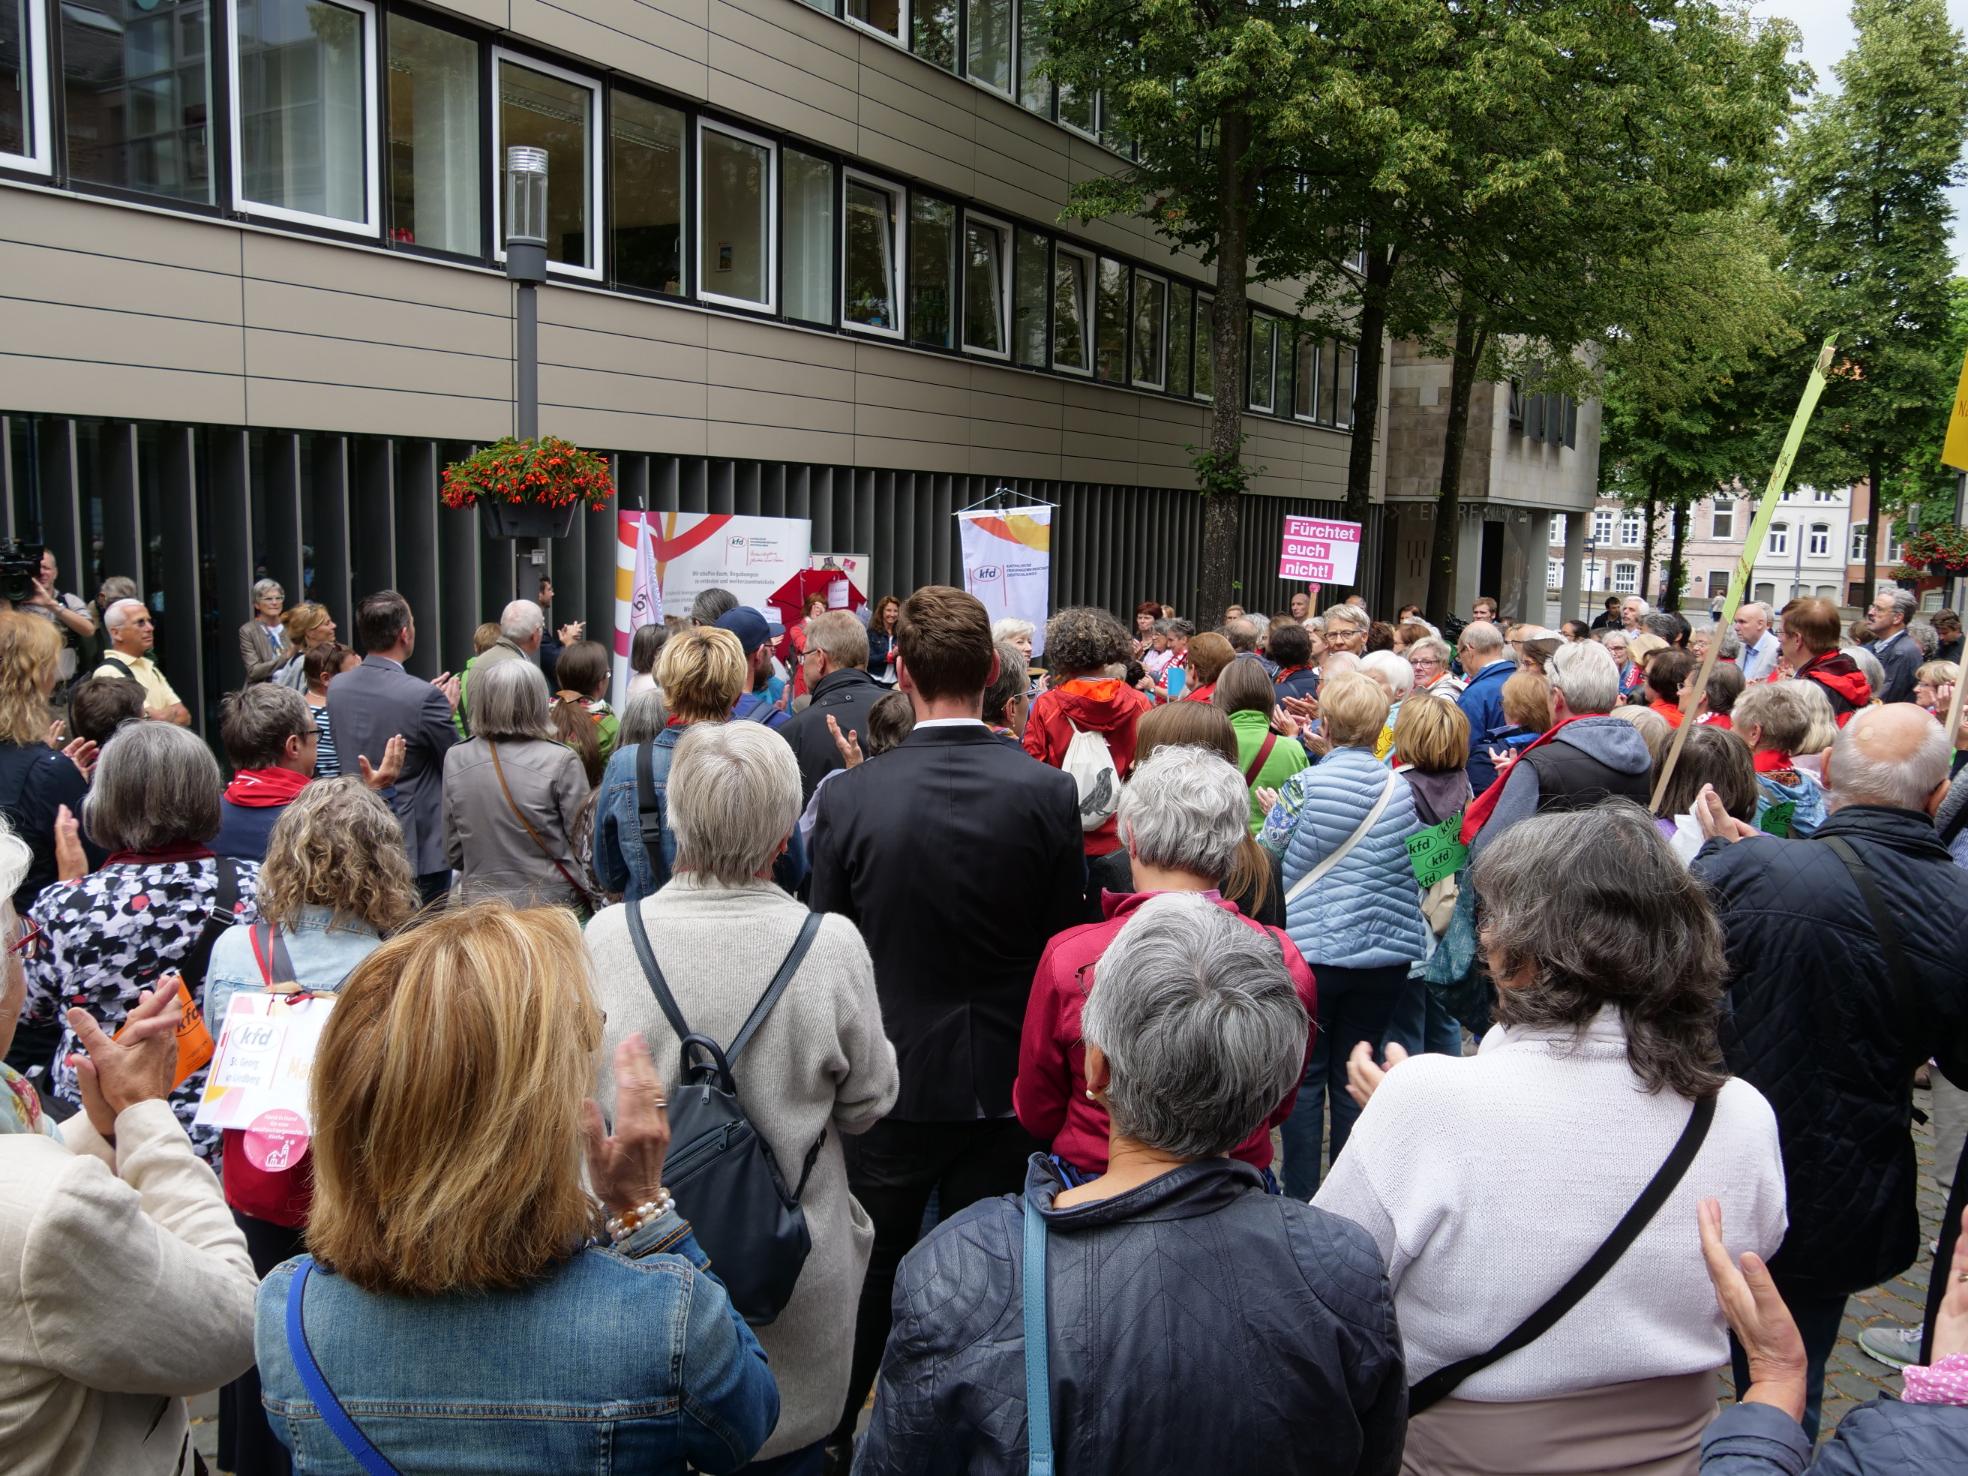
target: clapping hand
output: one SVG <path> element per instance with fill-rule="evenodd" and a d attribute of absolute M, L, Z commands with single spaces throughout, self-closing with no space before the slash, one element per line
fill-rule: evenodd
<path fill-rule="evenodd" d="M 1298 738 L 1302 725 L 1298 719 L 1291 715 L 1281 706 L 1274 706 L 1271 716 L 1271 727 L 1277 734 L 1288 739 Z"/>
<path fill-rule="evenodd" d="M 641 1033 L 632 1034 L 617 1046 L 613 1062 L 616 1087 L 614 1133 L 609 1134 L 599 1105 L 592 1098 L 583 1103 L 583 1138 L 590 1181 L 598 1198 L 612 1215 L 623 1215 L 658 1197 L 662 1186 L 662 1169 L 670 1138 L 665 1092 Z"/>
<path fill-rule="evenodd" d="M 557 632 L 558 639 L 563 646 L 575 644 L 583 638 L 585 626 L 585 621 L 574 621 L 561 626 Z"/>
<path fill-rule="evenodd" d="M 75 765 L 86 781 L 92 780 L 94 767 L 99 753 L 99 746 L 94 740 L 78 737 L 68 742 L 61 750 Z"/>
<path fill-rule="evenodd" d="M 1968 1354 L 1968 1209 L 1964 1209 L 1961 1230 L 1952 1258 L 1947 1289 L 1934 1321 L 1932 1341 L 1932 1362 L 1937 1364 L 1951 1354 Z"/>
<path fill-rule="evenodd" d="M 447 671 L 432 680 L 432 684 L 444 697 L 450 707 L 455 711 L 460 701 L 461 685 L 459 679 Z"/>
<path fill-rule="evenodd" d="M 1517 760 L 1519 750 L 1507 746 L 1503 748 L 1487 748 L 1487 755 L 1498 777 L 1503 777 Z"/>
<path fill-rule="evenodd" d="M 1398 1043 L 1388 1042 L 1382 1065 L 1376 1066 L 1373 1060 L 1372 1042 L 1360 1041 L 1353 1049 L 1346 1061 L 1347 1090 L 1350 1097 L 1363 1108 L 1389 1072 L 1409 1058 L 1408 1052 Z"/>
<path fill-rule="evenodd" d="M 358 764 L 364 784 L 373 790 L 381 791 L 393 786 L 401 774 L 407 746 L 403 735 L 396 734 L 387 740 L 380 764 L 373 767 L 365 755 L 358 755 Z"/>
<path fill-rule="evenodd" d="M 1730 1256 L 1724 1238 L 1720 1203 L 1712 1197 L 1701 1200 L 1699 1211 L 1701 1246 L 1718 1303 L 1747 1358 L 1751 1384 L 1741 1401 L 1773 1404 L 1801 1422 L 1805 1409 L 1807 1385 L 1807 1357 L 1801 1336 L 1761 1257 L 1744 1252 L 1738 1265 Z M 1955 1268 L 1968 1267 L 1958 1247 Z M 1958 1281 L 1950 1290 L 1950 1299 L 1961 1289 Z M 1937 1322 L 1936 1353 L 1940 1350 Z"/>
<path fill-rule="evenodd" d="M 831 713 L 826 716 L 827 727 L 844 767 L 851 769 L 864 761 L 864 755 L 860 746 L 857 730 L 850 730 L 844 735 L 835 717 Z"/>
<path fill-rule="evenodd" d="M 1268 816 L 1280 799 L 1279 789 L 1263 786 L 1252 788 L 1252 794 L 1262 813 Z"/>
<path fill-rule="evenodd" d="M 169 1097 L 178 1057 L 176 1040 L 180 1011 L 177 976 L 166 974 L 155 989 L 142 993 L 138 1004 L 128 1014 L 119 1039 L 112 1039 L 86 1010 L 73 1007 L 66 1012 L 67 1023 L 85 1053 L 69 1056 L 89 1122 L 102 1137 L 112 1140 L 116 1121 L 124 1109 L 136 1103 Z"/>
<path fill-rule="evenodd" d="M 80 824 L 68 806 L 64 804 L 59 806 L 54 824 L 54 852 L 57 878 L 66 881 L 78 880 L 89 871 L 88 858 L 79 838 Z"/>
<path fill-rule="evenodd" d="M 1730 816 L 1712 785 L 1704 784 L 1699 792 L 1694 809 L 1694 815 L 1704 837 L 1732 843 L 1762 834 L 1756 828 Z"/>
<path fill-rule="evenodd" d="M 1307 722 L 1315 721 L 1319 715 L 1317 698 L 1306 696 L 1286 696 L 1281 703 L 1287 712 Z"/>

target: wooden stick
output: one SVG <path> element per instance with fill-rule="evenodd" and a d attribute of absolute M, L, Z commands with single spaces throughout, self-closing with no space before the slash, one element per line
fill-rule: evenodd
<path fill-rule="evenodd" d="M 1821 347 L 1754 517 L 1745 538 L 1743 553 L 1728 585 L 1719 624 L 1731 623 L 1752 577 L 1757 554 L 1777 508 L 1806 429 L 1824 389 L 1834 350 L 1834 339 L 1828 338 Z M 1675 730 L 1650 801 L 1650 810 L 1657 815 L 1694 720 L 1694 710 L 1701 699 L 1718 658 L 1721 642 L 1719 635 L 1711 639 L 1692 689 L 1683 693 L 1681 701 L 1683 720 Z M 1959 706 L 1960 690 L 1958 686 L 1955 705 Z"/>

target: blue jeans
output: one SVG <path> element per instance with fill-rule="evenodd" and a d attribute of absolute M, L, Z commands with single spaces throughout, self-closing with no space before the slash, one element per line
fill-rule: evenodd
<path fill-rule="evenodd" d="M 1386 1037 L 1386 1042 L 1399 1043 L 1411 1054 L 1438 1053 L 1459 1056 L 1462 1052 L 1461 1025 L 1439 1003 L 1419 976 L 1413 976 L 1404 982 Z"/>
<path fill-rule="evenodd" d="M 1779 1283 L 1777 1287 L 1796 1323 L 1807 1355 L 1807 1383 L 1806 1406 L 1802 1424 L 1806 1440 L 1815 1444 L 1819 1431 L 1826 1365 L 1830 1351 L 1837 1342 L 1847 1301 L 1847 1295 L 1804 1294 L 1789 1290 Z M 1730 1338 L 1732 1369 L 1738 1400 L 1746 1393 L 1750 1385 L 1747 1358 L 1733 1334 Z"/>
<path fill-rule="evenodd" d="M 1378 1052 L 1408 983 L 1409 963 L 1360 970 L 1313 964 L 1318 996 L 1318 1037 L 1293 1111 L 1281 1129 L 1285 1157 L 1283 1177 L 1285 1195 L 1302 1201 L 1310 1199 L 1320 1184 L 1326 1100 L 1330 1096 L 1332 1112 L 1331 1154 L 1336 1160 L 1360 1111 L 1346 1092 L 1345 1060 L 1357 1043 L 1370 1040 Z"/>

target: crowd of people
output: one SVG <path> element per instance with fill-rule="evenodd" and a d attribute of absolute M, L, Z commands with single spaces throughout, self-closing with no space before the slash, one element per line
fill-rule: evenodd
<path fill-rule="evenodd" d="M 0 615 L 0 1276 L 0 1464 L 31 1473 L 201 1471 L 185 1397 L 219 1389 L 219 1469 L 230 1473 L 563 1470 L 940 1473 L 1248 1470 L 1441 1476 L 1923 1474 L 1968 1465 L 1968 820 L 1968 732 L 1945 729 L 1962 664 L 1960 623 L 1883 591 L 1855 633 L 1827 600 L 1742 606 L 1727 625 L 1614 598 L 1593 622 L 1508 622 L 1492 597 L 1436 624 L 1414 605 L 1379 620 L 1362 599 L 1198 622 L 1159 602 L 993 622 L 977 598 L 936 585 L 850 613 L 814 600 L 787 629 L 720 589 L 631 638 L 620 712 L 607 649 L 552 619 L 549 586 L 480 627 L 456 676 L 415 677 L 416 613 L 392 590 L 361 599 L 347 646 L 327 610 L 258 583 L 213 754 L 152 656 L 153 617 L 130 585 L 75 601 L 45 564 L 35 601 Z M 1860 1407 L 1819 1442 L 1826 1364 L 1850 1298 L 1927 1254 L 1936 1268 L 1922 1325 L 1868 1329 L 1866 1351 L 1904 1370 L 1905 1395 Z M 268 1084 L 237 1063 L 275 1028 L 311 1042 L 301 1112 L 224 1113 Z M 1944 1233 L 1923 1248 L 1911 1120 L 1915 1072 L 1931 1073 Z"/>

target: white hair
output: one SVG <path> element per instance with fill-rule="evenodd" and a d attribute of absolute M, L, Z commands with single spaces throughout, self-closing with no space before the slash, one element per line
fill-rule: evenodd
<path fill-rule="evenodd" d="M 1458 644 L 1460 649 L 1475 653 L 1503 650 L 1505 645 L 1503 633 L 1495 623 L 1480 620 L 1470 622 L 1460 633 Z"/>
<path fill-rule="evenodd" d="M 1412 691 L 1414 684 L 1414 671 L 1410 662 L 1402 656 L 1386 650 L 1368 652 L 1361 660 L 1360 669 L 1370 674 L 1383 678 L 1393 700 L 1397 701 Z"/>
<path fill-rule="evenodd" d="M 104 624 L 111 632 L 120 629 L 134 618 L 128 611 L 133 610 L 138 613 L 143 613 L 148 609 L 141 600 L 130 598 L 118 600 L 111 604 L 104 614 Z"/>
<path fill-rule="evenodd" d="M 1630 606 L 1637 606 L 1639 613 L 1644 615 L 1651 612 L 1651 606 L 1645 598 L 1635 593 L 1624 597 L 1621 602 L 1621 607 L 1623 611 Z"/>
<path fill-rule="evenodd" d="M 1874 653 L 1862 646 L 1850 646 L 1844 652 L 1852 659 L 1865 676 L 1871 691 L 1876 698 L 1882 694 L 1887 681 L 1883 665 Z"/>
<path fill-rule="evenodd" d="M 1368 613 L 1359 606 L 1343 603 L 1341 605 L 1329 607 L 1322 614 L 1328 625 L 1335 620 L 1352 625 L 1363 631 L 1370 630 L 1372 622 Z"/>
<path fill-rule="evenodd" d="M 1932 793 L 1947 779 L 1953 751 L 1943 727 L 1933 717 L 1906 703 L 1860 710 L 1839 732 L 1831 752 L 1827 806 L 1833 810 L 1849 805 L 1876 805 L 1923 812 Z M 1922 739 L 1911 752 L 1887 757 L 1876 755 L 1868 737 L 1884 720 L 1907 721 L 1896 716 L 1901 708 L 1918 713 Z"/>
<path fill-rule="evenodd" d="M 529 599 L 515 599 L 507 604 L 502 612 L 500 624 L 502 636 L 518 644 L 523 644 L 542 631 L 545 623 L 544 613 L 540 605 Z"/>
<path fill-rule="evenodd" d="M 1568 709 L 1575 714 L 1605 714 L 1612 710 L 1619 694 L 1619 673 L 1617 664 L 1604 644 L 1588 641 L 1561 644 L 1546 661 L 1546 674 L 1554 691 L 1562 694 Z"/>
<path fill-rule="evenodd" d="M 1219 884 L 1229 876 L 1242 844 L 1249 834 L 1250 794 L 1241 775 L 1221 754 L 1198 746 L 1163 746 L 1135 767 L 1122 792 L 1118 814 L 1118 832 L 1131 857 L 1147 866 L 1184 872 Z"/>
<path fill-rule="evenodd" d="M 284 596 L 285 591 L 279 581 L 269 578 L 263 578 L 253 584 L 251 592 L 252 603 L 256 605 L 264 598 L 274 595 Z"/>
<path fill-rule="evenodd" d="M 669 817 L 676 837 L 676 870 L 693 872 L 728 886 L 739 886 L 765 872 L 799 821 L 801 790 L 798 763 L 788 742 L 759 722 L 725 722 L 692 724 L 677 745 L 668 782 Z"/>
<path fill-rule="evenodd" d="M 1320 670 L 1322 682 L 1336 675 L 1349 672 L 1358 672 L 1361 668 L 1361 657 L 1355 653 L 1340 651 L 1329 651 L 1321 660 Z"/>
<path fill-rule="evenodd" d="M 1036 627 L 1033 622 L 1013 617 L 1003 617 L 992 624 L 992 637 L 994 642 L 1004 640 L 1013 640 L 1021 636 L 1032 639 L 1036 633 Z"/>

